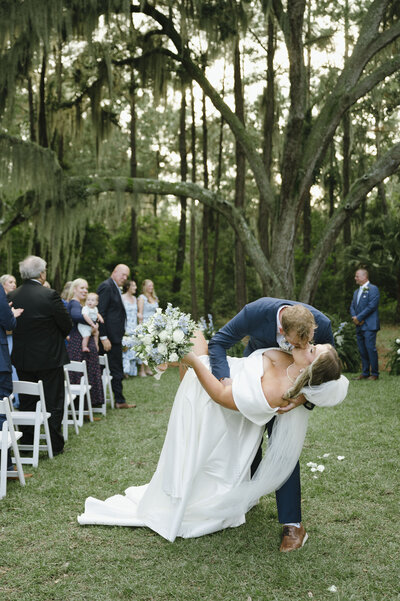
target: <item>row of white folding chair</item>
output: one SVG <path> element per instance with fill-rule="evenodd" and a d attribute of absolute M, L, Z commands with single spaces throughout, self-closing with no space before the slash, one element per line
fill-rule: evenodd
<path fill-rule="evenodd" d="M 19 444 L 19 451 L 32 451 L 32 456 L 25 456 L 20 459 L 22 463 L 31 465 L 37 468 L 39 459 L 39 451 L 47 451 L 49 458 L 53 458 L 53 454 L 48 421 L 51 414 L 47 411 L 43 386 L 43 382 L 40 379 L 38 382 L 20 381 L 13 381 L 13 394 L 11 400 L 14 394 L 25 394 L 38 397 L 35 411 L 18 411 L 12 410 L 11 413 L 14 425 L 18 428 L 20 426 L 31 426 L 34 428 L 33 437 L 33 444 Z M 40 433 L 43 425 L 44 433 Z"/>
<path fill-rule="evenodd" d="M 2 428 L 0 431 L 0 448 L 1 452 L 0 471 L 0 499 L 6 496 L 7 484 L 7 475 L 16 475 L 15 471 L 8 471 L 8 450 L 12 449 L 17 470 L 18 477 L 21 485 L 25 487 L 25 479 L 18 448 L 17 440 L 22 436 L 21 432 L 15 431 L 13 420 L 11 412 L 9 399 L 6 397 L 0 401 L 0 414 L 4 414 L 7 420 L 3 422 Z"/>

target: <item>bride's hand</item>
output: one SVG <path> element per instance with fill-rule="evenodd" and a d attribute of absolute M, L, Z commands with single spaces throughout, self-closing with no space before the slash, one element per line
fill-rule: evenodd
<path fill-rule="evenodd" d="M 303 394 L 298 397 L 291 399 L 288 401 L 283 401 L 278 411 L 278 414 L 281 414 L 286 413 L 299 406 L 305 403 L 306 399 Z"/>
<path fill-rule="evenodd" d="M 192 367 L 196 358 L 196 354 L 191 351 L 186 355 L 181 358 L 181 364 L 185 366 Z"/>

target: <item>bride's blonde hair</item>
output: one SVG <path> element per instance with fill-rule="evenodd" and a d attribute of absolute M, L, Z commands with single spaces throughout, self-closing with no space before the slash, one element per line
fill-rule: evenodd
<path fill-rule="evenodd" d="M 333 346 L 330 346 L 328 350 L 320 354 L 315 361 L 306 367 L 300 374 L 295 381 L 293 386 L 283 395 L 284 400 L 298 397 L 301 390 L 306 386 L 318 385 L 328 381 L 339 379 L 342 371 L 340 359 L 336 351 Z"/>

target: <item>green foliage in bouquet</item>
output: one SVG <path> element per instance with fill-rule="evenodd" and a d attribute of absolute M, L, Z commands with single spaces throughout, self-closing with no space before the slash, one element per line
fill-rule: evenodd
<path fill-rule="evenodd" d="M 387 362 L 386 367 L 389 371 L 390 375 L 400 375 L 400 338 L 397 338 L 393 343 L 391 351 L 386 354 Z"/>
<path fill-rule="evenodd" d="M 356 333 L 354 323 L 345 321 L 335 324 L 335 318 L 331 317 L 333 330 L 333 334 L 335 343 L 335 347 L 342 363 L 343 370 L 347 372 L 357 372 L 360 367 L 360 362 L 357 344 Z"/>

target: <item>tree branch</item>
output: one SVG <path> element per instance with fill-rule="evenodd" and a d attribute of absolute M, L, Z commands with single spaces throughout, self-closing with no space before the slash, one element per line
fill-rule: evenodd
<path fill-rule="evenodd" d="M 111 191 L 149 194 L 183 196 L 192 198 L 220 212 L 235 230 L 249 257 L 253 263 L 263 282 L 272 281 L 277 289 L 282 289 L 282 285 L 265 256 L 257 240 L 246 221 L 242 212 L 231 203 L 216 193 L 190 182 L 171 182 L 160 180 L 120 177 L 106 178 L 88 177 L 71 177 L 68 181 L 85 185 L 87 195 L 99 194 L 103 192 Z"/>

